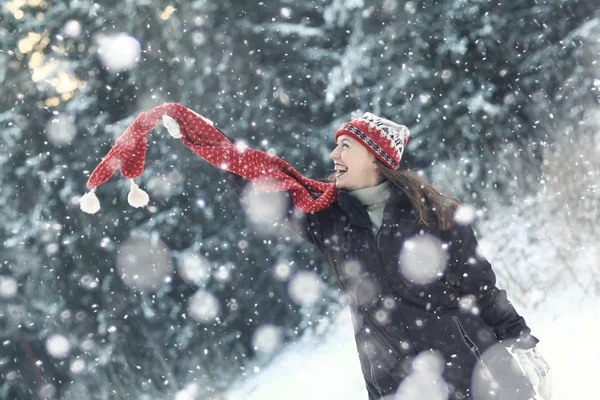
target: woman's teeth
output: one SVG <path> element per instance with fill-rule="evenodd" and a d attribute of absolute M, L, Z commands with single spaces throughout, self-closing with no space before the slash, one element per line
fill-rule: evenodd
<path fill-rule="evenodd" d="M 336 168 L 336 178 L 341 176 L 342 175 L 347 172 L 347 168 L 342 167 L 338 166 Z"/>

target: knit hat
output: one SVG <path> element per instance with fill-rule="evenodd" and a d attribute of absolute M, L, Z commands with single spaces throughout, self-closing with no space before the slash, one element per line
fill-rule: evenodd
<path fill-rule="evenodd" d="M 406 126 L 397 124 L 391 121 L 367 112 L 362 116 L 351 121 L 343 123 L 334 135 L 335 142 L 340 135 L 349 135 L 361 143 L 389 168 L 395 170 L 399 169 L 403 152 L 410 136 L 409 130 Z"/>
<path fill-rule="evenodd" d="M 100 210 L 100 204 L 95 192 L 96 188 L 108 180 L 119 168 L 123 177 L 131 179 L 131 187 L 128 197 L 129 204 L 134 207 L 142 207 L 148 204 L 149 196 L 133 181 L 143 173 L 147 143 L 146 134 L 162 121 L 172 137 L 180 139 L 184 145 L 208 162 L 218 167 L 237 174 L 251 181 L 258 190 L 266 192 L 289 191 L 295 207 L 304 212 L 315 212 L 326 208 L 336 200 L 337 192 L 335 184 L 316 181 L 303 176 L 282 159 L 264 152 L 241 146 L 236 146 L 207 119 L 177 103 L 169 103 L 154 108 L 150 111 L 141 113 L 116 141 L 113 147 L 94 170 L 88 180 L 86 187 L 91 190 L 80 199 L 80 207 L 83 211 L 92 214 Z M 312 194 L 321 194 L 315 200 Z"/>

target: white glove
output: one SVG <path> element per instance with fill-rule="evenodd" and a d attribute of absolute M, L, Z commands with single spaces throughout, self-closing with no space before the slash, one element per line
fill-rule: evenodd
<path fill-rule="evenodd" d="M 551 400 L 551 373 L 549 365 L 535 347 L 528 349 L 523 349 L 515 348 L 511 349 L 522 369 L 539 395 L 541 396 L 543 400 Z"/>

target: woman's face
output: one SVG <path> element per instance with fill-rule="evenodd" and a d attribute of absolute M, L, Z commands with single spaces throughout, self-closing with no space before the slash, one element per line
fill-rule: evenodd
<path fill-rule="evenodd" d="M 336 171 L 335 181 L 337 189 L 342 189 L 350 191 L 368 187 L 377 186 L 380 182 L 375 156 L 356 140 L 348 135 L 340 135 L 337 140 L 337 145 L 330 155 L 331 158 L 334 162 Z"/>

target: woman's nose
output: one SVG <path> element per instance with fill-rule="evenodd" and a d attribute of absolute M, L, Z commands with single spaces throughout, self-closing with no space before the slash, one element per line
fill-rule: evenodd
<path fill-rule="evenodd" d="M 337 147 L 331 152 L 330 157 L 333 160 L 339 159 L 339 154 L 338 147 Z"/>

